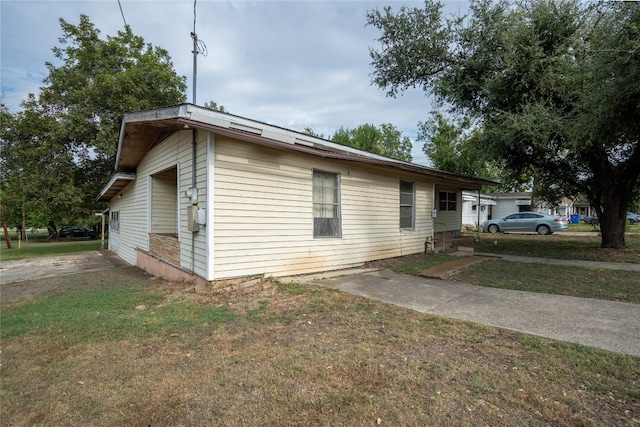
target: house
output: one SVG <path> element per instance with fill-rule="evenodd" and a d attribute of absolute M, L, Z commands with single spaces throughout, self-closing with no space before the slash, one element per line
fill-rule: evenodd
<path fill-rule="evenodd" d="M 463 191 L 462 196 L 462 222 L 463 226 L 474 228 L 479 224 L 480 224 L 492 218 L 490 214 L 493 206 L 497 204 L 493 195 L 484 194 L 477 192 Z"/>
<path fill-rule="evenodd" d="M 131 264 L 165 277 L 215 281 L 255 275 L 283 276 L 312 273 L 358 266 L 367 261 L 422 252 L 435 233 L 457 233 L 461 228 L 462 190 L 477 190 L 490 182 L 466 177 L 384 157 L 290 130 L 189 104 L 124 115 L 118 143 L 115 173 L 97 199 L 110 202 L 109 231 L 109 248 Z"/>
<path fill-rule="evenodd" d="M 516 192 L 494 193 L 481 194 L 465 191 L 463 194 L 463 206 L 462 211 L 463 225 L 467 226 L 474 227 L 478 224 L 478 218 L 480 224 L 489 219 L 503 217 L 516 212 L 532 211 L 532 192 Z M 541 213 L 560 216 L 569 219 L 577 220 L 591 214 L 595 211 L 587 202 L 583 202 L 564 197 L 556 206 L 543 201 L 540 201 L 535 211 Z M 480 207 L 480 213 L 476 211 L 478 204 Z"/>

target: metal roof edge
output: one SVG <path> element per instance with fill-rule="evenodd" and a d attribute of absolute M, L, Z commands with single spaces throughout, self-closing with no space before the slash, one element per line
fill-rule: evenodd
<path fill-rule="evenodd" d="M 96 201 L 102 200 L 102 198 L 111 188 L 118 180 L 125 181 L 133 181 L 137 178 L 136 174 L 119 172 L 112 176 L 108 183 L 105 185 L 96 199 Z"/>
<path fill-rule="evenodd" d="M 320 151 L 331 152 L 335 154 L 347 156 L 345 160 L 369 162 L 442 178 L 471 183 L 478 185 L 495 185 L 500 184 L 493 181 L 461 175 L 436 169 L 415 163 L 402 161 L 333 142 L 322 138 L 232 114 L 218 111 L 188 103 L 178 105 L 125 114 L 119 138 L 116 165 L 117 170 L 127 123 L 163 120 L 175 120 L 189 122 L 189 126 L 208 128 L 212 131 L 211 126 L 240 132 L 244 135 L 257 137 L 280 142 L 292 146 L 303 146 L 314 150 L 316 155 Z"/>

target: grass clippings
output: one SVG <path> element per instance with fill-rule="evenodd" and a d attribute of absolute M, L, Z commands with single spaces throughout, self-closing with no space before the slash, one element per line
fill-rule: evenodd
<path fill-rule="evenodd" d="M 526 425 L 530 426 L 637 425 L 640 421 L 640 359 L 581 346 L 543 339 L 421 313 L 311 285 L 261 280 L 252 286 L 225 291 L 214 289 L 196 292 L 194 287 L 154 279 L 127 268 L 113 269 L 96 276 L 67 276 L 67 286 L 53 293 L 3 305 L 0 425 L 183 425 L 187 426 L 214 425 L 240 426 L 331 425 L 347 426 L 392 425 L 422 426 Z M 118 290 L 118 297 L 107 290 Z"/>

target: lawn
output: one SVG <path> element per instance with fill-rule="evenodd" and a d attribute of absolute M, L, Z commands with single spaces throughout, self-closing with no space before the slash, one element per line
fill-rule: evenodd
<path fill-rule="evenodd" d="M 42 425 L 217 425 L 240 426 L 326 425 L 347 426 L 390 425 L 422 426 L 429 425 L 529 425 L 533 426 L 636 425 L 640 417 L 640 359 L 429 315 L 315 286 L 265 280 L 247 288 L 207 289 L 197 294 L 193 286 L 168 282 L 147 276 L 135 268 L 120 268 L 87 275 L 65 276 L 56 291 L 43 296 L 2 305 L 1 424 L 19 426 Z"/>
<path fill-rule="evenodd" d="M 85 252 L 100 250 L 101 246 L 100 238 L 95 240 L 89 240 L 53 241 L 49 242 L 45 241 L 35 241 L 21 242 L 19 249 L 18 242 L 12 242 L 13 249 L 7 249 L 4 241 L 0 250 L 0 261 L 5 261 L 30 258 L 34 258 L 53 255 L 62 255 L 74 253 Z M 104 247 L 109 246 L 105 240 Z"/>
<path fill-rule="evenodd" d="M 477 264 L 451 277 L 450 280 L 481 286 L 572 296 L 578 297 L 602 299 L 640 304 L 640 273 L 636 271 L 612 270 L 543 264 L 529 264 L 499 260 L 493 262 Z"/>
<path fill-rule="evenodd" d="M 640 272 L 554 265 L 543 263 L 529 264 L 499 260 L 493 262 L 474 265 L 448 279 L 475 285 L 518 290 L 636 303 L 640 303 Z M 625 263 L 640 263 L 640 236 L 636 235 L 626 236 L 627 248 L 620 250 L 601 249 L 599 237 L 581 236 L 568 236 L 560 234 L 548 236 L 521 234 L 481 234 L 480 241 L 475 241 L 475 235 L 468 235 L 459 240 L 459 245 L 472 246 L 476 252 L 482 252 L 547 258 L 584 260 Z M 451 255 L 435 254 L 417 254 L 408 256 L 376 261 L 368 265 L 377 268 L 388 268 L 400 273 L 414 274 L 433 265 L 447 262 L 455 258 Z"/>
<path fill-rule="evenodd" d="M 640 263 L 640 234 L 633 233 L 625 236 L 626 248 L 619 250 L 600 248 L 601 239 L 598 235 L 588 236 L 569 236 L 560 232 L 547 236 L 542 236 L 535 234 L 496 234 L 480 233 L 481 239 L 473 244 L 476 252 L 487 252 L 499 254 L 506 254 L 549 258 L 583 260 L 613 262 Z"/>

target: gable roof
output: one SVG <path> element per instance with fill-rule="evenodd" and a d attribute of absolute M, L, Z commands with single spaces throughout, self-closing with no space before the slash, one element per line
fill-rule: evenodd
<path fill-rule="evenodd" d="M 134 174 L 139 163 L 151 148 L 160 143 L 176 131 L 187 129 L 201 129 L 262 145 L 294 151 L 320 157 L 354 162 L 401 170 L 424 175 L 432 178 L 453 181 L 463 189 L 479 189 L 484 185 L 495 185 L 495 182 L 446 172 L 409 162 L 405 162 L 368 152 L 320 138 L 272 125 L 190 104 L 182 104 L 174 106 L 158 109 L 125 114 L 122 124 L 118 144 L 115 169 L 117 173 Z M 112 193 L 106 186 L 100 194 L 98 200 L 109 200 L 108 193 Z"/>

